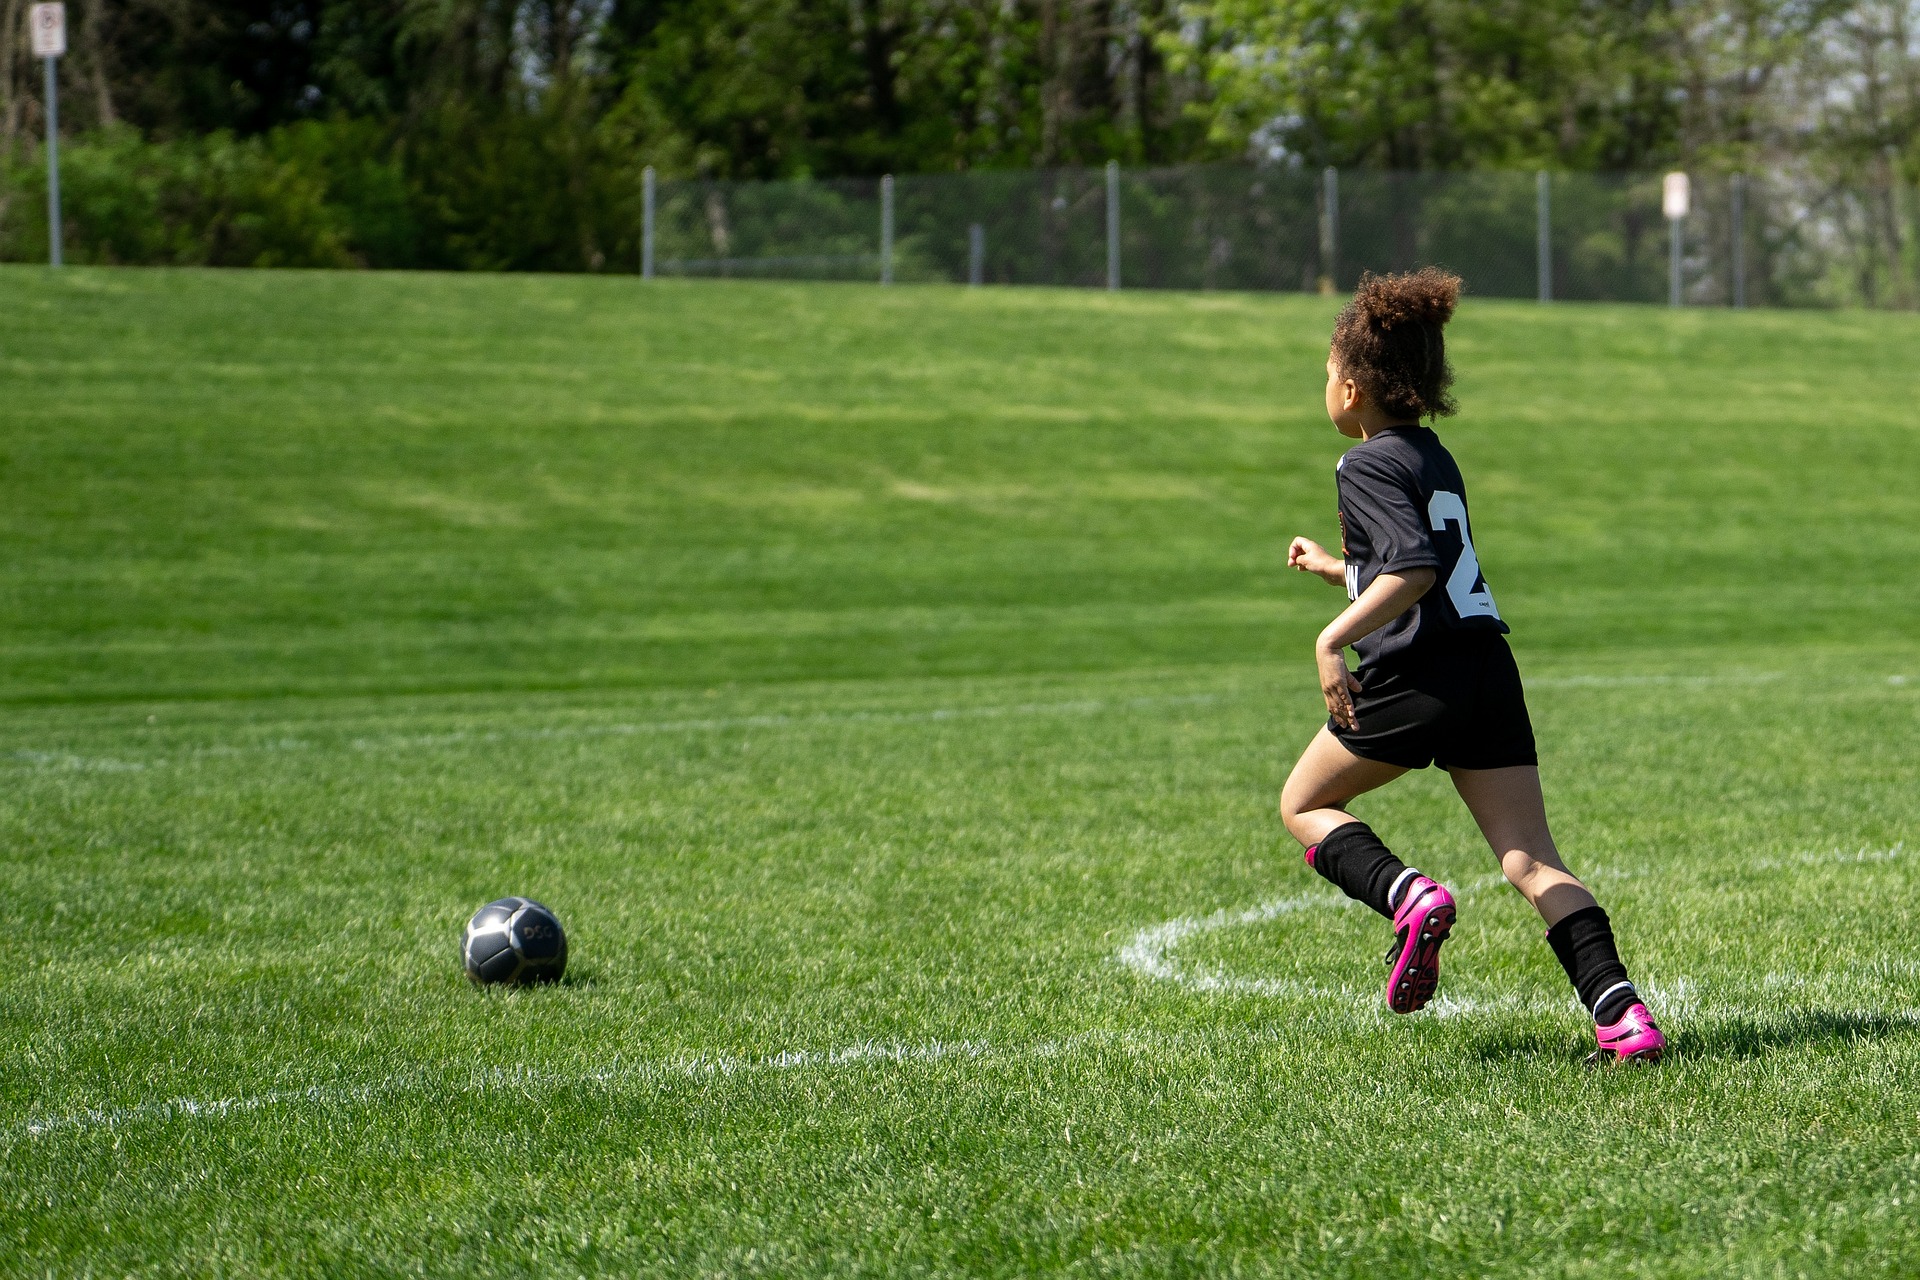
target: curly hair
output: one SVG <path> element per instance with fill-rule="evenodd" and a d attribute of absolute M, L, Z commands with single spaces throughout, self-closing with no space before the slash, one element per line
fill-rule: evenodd
<path fill-rule="evenodd" d="M 1334 326 L 1331 355 L 1342 377 L 1353 380 L 1370 399 L 1395 418 L 1435 418 L 1452 414 L 1457 408 L 1448 392 L 1454 377 L 1446 358 L 1443 331 L 1457 304 L 1462 282 L 1459 276 L 1431 266 L 1404 275 L 1363 273 L 1352 301 L 1342 310 Z"/>

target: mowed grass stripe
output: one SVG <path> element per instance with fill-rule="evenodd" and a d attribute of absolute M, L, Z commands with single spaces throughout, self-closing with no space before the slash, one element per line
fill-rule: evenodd
<path fill-rule="evenodd" d="M 1143 710 L 1203 706 L 1230 695 L 1213 692 L 1043 702 L 942 706 L 920 709 L 852 709 L 837 711 L 780 712 L 674 719 L 463 728 L 438 731 L 328 738 L 271 736 L 245 743 L 207 743 L 188 746 L 169 754 L 131 757 L 89 756 L 56 750 L 16 747 L 1 759 L 17 768 L 115 772 L 181 765 L 204 758 L 260 752 L 330 750 L 406 752 L 522 740 L 622 737 L 751 729 L 807 729 L 811 726 L 937 722 L 960 718 L 1024 716 L 1124 714 Z M 1539 677 L 1529 683 L 1533 689 L 1665 686 L 1688 688 L 1772 683 L 1788 678 L 1788 673 L 1743 671 L 1720 674 L 1594 674 Z M 271 734 L 275 728 L 332 729 L 326 722 L 304 719 L 276 726 L 271 722 L 254 726 L 256 732 Z M 1881 677 L 1895 688 L 1908 683 L 1905 675 Z"/>
<path fill-rule="evenodd" d="M 1046 799 L 1051 780 L 1041 778 L 1034 809 L 998 801 L 994 787 L 963 805 L 941 800 L 942 812 L 923 814 L 881 780 L 888 773 L 905 795 L 940 800 L 939 785 L 925 772 L 932 762 L 958 780 L 999 776 L 1082 736 L 1072 716 L 1019 725 L 977 720 L 861 720 L 712 732 L 709 743 L 572 741 L 531 738 L 505 744 L 481 740 L 459 745 L 441 743 L 415 760 L 363 761 L 352 754 L 299 758 L 262 774 L 259 762 L 217 758 L 206 762 L 201 774 L 158 786 L 111 774 L 70 779 L 48 779 L 39 794 L 56 801 L 75 794 L 108 795 L 117 790 L 136 806 L 203 805 L 208 796 L 231 795 L 248 809 L 259 799 L 297 811 L 301 792 L 341 795 L 344 787 L 359 787 L 373 803 L 373 826 L 349 812 L 319 844 L 328 849 L 370 842 L 400 852 L 419 845 L 418 815 L 397 815 L 397 826 L 382 826 L 380 791 L 436 793 L 445 787 L 449 768 L 464 773 L 480 751 L 489 769 L 537 793 L 557 779 L 592 780 L 592 791 L 579 793 L 580 830 L 559 840 L 540 835 L 535 844 L 547 866 L 531 861 L 518 830 L 525 817 L 503 817 L 499 828 L 521 851 L 502 860 L 501 850 L 485 848 L 486 826 L 455 818 L 433 842 L 450 838 L 460 858 L 521 869 L 510 874 L 550 877 L 556 869 L 574 867 L 572 895 L 603 905 L 609 902 L 594 867 L 614 875 L 642 839 L 655 845 L 652 889 L 665 895 L 678 875 L 670 861 L 693 856 L 692 867 L 718 884 L 731 864 L 750 876 L 766 865 L 762 856 L 805 848 L 809 831 L 835 829 L 861 843 L 905 824 L 928 849 L 909 862 L 950 877 L 940 861 L 980 840 L 971 830 L 983 823 L 1017 841 L 1045 840 L 1048 829 L 1064 828 L 1071 846 L 1086 844 L 1088 801 L 1077 797 Z M 1268 844 L 1273 770 L 1274 700 L 1265 698 L 1127 708 L 1118 720 L 1131 723 L 1124 740 L 1097 748 L 1082 744 L 1079 754 L 1100 759 L 1080 784 L 1094 794 L 1114 794 L 1116 778 L 1141 777 L 1165 767 L 1168 754 L 1199 752 L 1216 760 L 1221 777 L 1189 780 L 1195 807 L 1226 805 L 1233 820 L 1225 835 L 1226 847 Z M 1757 862 L 1799 853 L 1781 840 L 1791 833 L 1756 824 L 1726 843 L 1679 842 L 1684 858 L 1675 866 L 1676 842 L 1658 828 L 1634 830 L 1633 818 L 1664 819 L 1658 805 L 1649 813 L 1611 813 L 1608 791 L 1618 777 L 1658 771 L 1691 748 L 1685 742 L 1667 742 L 1665 755 L 1655 752 L 1607 775 L 1583 777 L 1602 797 L 1574 810 L 1575 831 L 1562 833 L 1583 869 L 1594 872 L 1614 896 L 1637 887 L 1611 883 L 1617 876 L 1646 881 L 1654 894 L 1693 889 L 1720 895 L 1739 883 L 1778 884 L 1780 877 L 1751 875 Z M 1672 717 L 1691 718 L 1725 694 L 1700 685 L 1589 686 L 1583 683 L 1542 703 L 1544 721 L 1566 720 L 1581 733 L 1558 735 L 1579 760 L 1590 745 L 1617 747 L 1623 735 L 1647 738 L 1638 748 L 1656 747 Z M 1445 857 L 1437 864 L 1468 886 L 1485 881 L 1486 855 L 1436 778 L 1403 783 L 1419 790 L 1380 798 L 1415 821 L 1401 821 L 1395 839 L 1415 857 Z M 751 745 L 754 765 L 744 776 L 781 778 L 797 765 L 817 770 L 822 799 L 839 794 L 843 799 L 817 821 L 794 807 L 797 801 L 741 792 L 738 812 L 729 812 L 726 791 L 707 800 L 714 812 L 689 814 L 693 825 L 683 830 L 677 820 L 658 827 L 662 814 L 672 814 L 680 788 L 700 796 L 717 780 L 712 767 L 725 760 L 725 772 L 739 773 L 740 753 Z M 1851 722 L 1880 699 L 1875 689 L 1806 686 L 1789 698 L 1769 683 L 1742 695 L 1745 711 L 1767 710 L 1775 719 L 1752 728 L 1753 736 L 1766 737 L 1777 723 Z M 286 913 L 271 910 L 271 902 L 250 904 L 236 940 L 242 947 L 277 941 L 289 947 L 296 965 L 310 907 L 299 904 L 315 888 L 351 895 L 365 878 L 356 861 L 328 872 L 321 885 L 300 890 L 298 877 L 282 879 L 269 862 L 262 869 L 294 891 Z M 395 954 L 396 973 L 433 974 L 459 915 L 444 905 L 419 920 L 418 949 Z M 154 855 L 172 884 L 158 895 L 154 883 L 136 881 L 131 892 L 150 903 L 166 901 L 194 882 L 218 886 L 198 863 L 157 849 Z M 69 868 L 114 894 L 113 882 L 126 875 L 124 844 L 116 842 L 71 860 Z M 1760 789 L 1786 788 L 1817 792 L 1822 780 L 1792 778 L 1806 764 L 1794 756 L 1755 763 L 1752 781 Z M 1872 813 L 1876 794 L 1891 800 L 1903 783 L 1897 774 L 1878 787 L 1856 780 L 1850 795 L 1862 814 Z M 1256 893 L 1299 869 L 1291 855 L 1252 868 Z M 793 870 L 815 866 L 816 888 L 842 882 L 855 868 L 812 862 L 810 853 Z M 182 960 L 189 964 L 208 922 L 197 915 Z M 481 802 L 513 816 L 523 807 L 509 795 Z M 123 954 L 128 940 L 140 955 L 139 937 L 121 941 L 119 929 L 99 939 Z M 1200 905 L 1188 889 L 1172 899 L 1176 914 Z M 138 984 L 160 977 L 135 968 L 114 978 Z M 452 868 L 432 853 L 434 881 Z M 431 887 L 426 897 L 460 900 L 442 887 Z M 323 887 L 343 870 L 354 872 L 335 889 Z M 868 812 L 840 806 L 863 795 Z M 1553 705 L 1562 697 L 1572 699 L 1574 716 Z M 1550 778 L 1563 772 L 1564 765 L 1549 755 Z M 615 805 L 611 827 L 595 810 Z M 312 920 L 326 937 L 327 917 L 322 911 Z M 1013 834 L 1027 824 L 1037 824 L 1031 836 Z M 1494 895 L 1495 907 L 1511 908 L 1504 895 Z M 1306 736 L 1311 720 L 1286 737 Z M 1726 749 L 1736 757 L 1743 745 L 1736 739 Z M 74 976 L 86 980 L 86 965 L 78 964 Z M 380 965 L 390 957 L 369 956 L 367 962 Z M 1824 834 L 1817 826 L 1804 834 L 1815 839 Z M 1549 972 L 1548 989 L 1557 989 L 1558 978 Z M 1304 959 L 1311 966 L 1322 962 L 1311 952 Z"/>

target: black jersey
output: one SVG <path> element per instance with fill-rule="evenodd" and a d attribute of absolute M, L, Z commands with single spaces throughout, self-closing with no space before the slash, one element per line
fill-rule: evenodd
<path fill-rule="evenodd" d="M 1399 658 L 1461 633 L 1508 633 L 1483 575 L 1472 543 L 1464 483 L 1456 463 L 1432 430 L 1417 426 L 1389 428 L 1347 451 L 1337 469 L 1337 484 L 1348 595 L 1356 599 L 1381 574 L 1429 566 L 1437 572 L 1434 587 L 1405 613 L 1353 644 L 1362 668 Z"/>

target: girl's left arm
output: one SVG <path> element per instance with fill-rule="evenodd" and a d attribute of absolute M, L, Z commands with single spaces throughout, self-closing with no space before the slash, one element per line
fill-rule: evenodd
<path fill-rule="evenodd" d="M 1358 679 L 1348 670 L 1342 650 L 1403 614 L 1429 591 L 1438 577 L 1433 568 L 1419 567 L 1399 573 L 1382 573 L 1320 633 L 1316 646 L 1316 661 L 1327 706 L 1336 723 L 1348 729 L 1357 729 L 1350 695 L 1361 688 Z"/>
<path fill-rule="evenodd" d="M 1300 571 L 1312 573 L 1320 577 L 1330 585 L 1343 585 L 1345 576 L 1345 563 L 1343 558 L 1335 557 L 1314 541 L 1304 537 L 1294 537 L 1290 543 L 1287 560 L 1288 566 Z"/>

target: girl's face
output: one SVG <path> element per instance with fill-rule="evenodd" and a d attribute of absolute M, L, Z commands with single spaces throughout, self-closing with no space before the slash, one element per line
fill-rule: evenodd
<path fill-rule="evenodd" d="M 1342 435 L 1351 438 L 1365 438 L 1359 415 L 1365 398 L 1353 380 L 1343 378 L 1336 363 L 1330 356 L 1326 366 L 1328 377 L 1325 395 L 1325 407 L 1331 422 Z"/>

